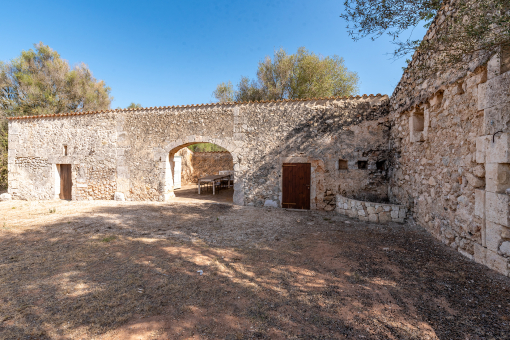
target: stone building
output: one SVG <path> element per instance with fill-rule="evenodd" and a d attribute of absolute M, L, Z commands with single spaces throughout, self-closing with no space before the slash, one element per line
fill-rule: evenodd
<path fill-rule="evenodd" d="M 309 164 L 307 200 L 311 209 L 333 210 L 362 220 L 375 222 L 402 221 L 408 216 L 443 242 L 464 255 L 505 275 L 510 273 L 510 49 L 506 49 L 498 56 L 472 55 L 469 70 L 434 75 L 427 78 L 414 79 L 410 71 L 430 56 L 415 55 L 392 96 L 373 96 L 239 103 L 211 104 L 115 110 L 13 118 L 9 119 L 9 193 L 13 198 L 29 200 L 58 198 L 62 191 L 62 178 L 68 178 L 68 198 L 75 200 L 112 199 L 117 195 L 129 200 L 170 201 L 173 195 L 173 156 L 182 148 L 200 142 L 214 143 L 229 151 L 235 173 L 234 203 L 240 205 L 291 207 L 285 200 L 285 177 L 292 165 Z M 430 27 L 426 37 L 433 38 L 447 22 L 445 17 L 450 11 L 446 8 Z"/>
<path fill-rule="evenodd" d="M 389 152 L 388 96 L 366 96 L 359 97 L 246 103 L 214 104 L 72 113 L 56 115 L 20 117 L 9 119 L 9 192 L 14 199 L 57 199 L 61 192 L 61 176 L 60 165 L 70 164 L 71 196 L 72 200 L 113 199 L 116 192 L 122 195 L 128 200 L 149 200 L 166 201 L 173 196 L 172 178 L 173 156 L 182 148 L 196 143 L 207 142 L 217 144 L 230 152 L 235 172 L 234 203 L 239 205 L 270 206 L 282 206 L 282 163 L 311 163 L 310 194 L 310 209 L 335 209 L 335 194 L 382 201 L 388 200 L 388 186 L 386 164 Z"/>

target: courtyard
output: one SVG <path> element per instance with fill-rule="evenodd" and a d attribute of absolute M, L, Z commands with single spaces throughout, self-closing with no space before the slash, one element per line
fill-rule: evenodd
<path fill-rule="evenodd" d="M 394 224 L 382 225 L 354 220 L 329 212 L 246 207 L 193 198 L 176 198 L 173 203 L 96 201 L 0 201 L 0 339 L 505 339 L 510 335 L 510 279 L 473 262 L 436 240 L 424 230 L 412 224 Z"/>

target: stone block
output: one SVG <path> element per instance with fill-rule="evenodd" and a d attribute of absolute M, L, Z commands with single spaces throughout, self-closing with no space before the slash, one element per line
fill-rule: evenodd
<path fill-rule="evenodd" d="M 397 219 L 399 218 L 399 214 L 398 210 L 392 210 L 390 214 L 392 219 Z"/>
<path fill-rule="evenodd" d="M 0 201 L 8 201 L 12 200 L 12 196 L 11 195 L 7 193 L 4 193 L 0 195 Z"/>
<path fill-rule="evenodd" d="M 479 178 L 470 173 L 466 172 L 465 175 L 466 179 L 469 184 L 470 185 L 475 188 L 480 188 L 485 186 L 485 180 Z"/>
<path fill-rule="evenodd" d="M 379 222 L 379 219 L 377 214 L 373 213 L 374 214 L 369 214 L 369 216 L 368 217 L 370 222 L 375 222 L 375 223 Z"/>
<path fill-rule="evenodd" d="M 478 86 L 478 110 L 483 110 L 487 108 L 499 105 L 510 102 L 510 93 L 507 88 L 510 88 L 510 72 L 494 77 L 486 82 Z"/>
<path fill-rule="evenodd" d="M 358 209 L 358 215 L 361 216 L 366 216 L 366 212 L 364 210 L 360 209 L 359 211 Z"/>
<path fill-rule="evenodd" d="M 490 250 L 496 252 L 498 251 L 500 244 L 502 240 L 502 232 L 504 227 L 496 223 L 494 223 L 490 221 L 486 221 L 486 247 Z"/>
<path fill-rule="evenodd" d="M 125 201 L 125 195 L 123 193 L 119 192 L 115 192 L 114 196 L 114 200 L 117 201 Z"/>
<path fill-rule="evenodd" d="M 264 203 L 264 206 L 267 207 L 272 207 L 276 208 L 278 207 L 278 203 L 276 201 L 272 200 L 266 199 Z"/>
<path fill-rule="evenodd" d="M 508 260 L 502 256 L 488 249 L 487 248 L 486 259 L 486 265 L 490 268 L 506 276 L 508 276 L 509 272 L 508 265 Z"/>
<path fill-rule="evenodd" d="M 376 212 L 376 211 L 375 207 L 370 207 L 372 206 L 368 207 L 367 208 L 367 212 L 369 215 L 377 213 Z"/>
<path fill-rule="evenodd" d="M 487 66 L 487 79 L 489 80 L 494 78 L 500 75 L 500 58 L 497 53 L 488 61 Z"/>
<path fill-rule="evenodd" d="M 474 246 L 474 253 L 473 257 L 475 262 L 485 265 L 486 265 L 486 257 L 487 249 L 479 244 L 475 243 Z"/>
<path fill-rule="evenodd" d="M 392 221 L 392 219 L 390 213 L 391 212 L 382 212 L 378 214 L 379 218 L 379 222 L 382 223 L 386 223 Z"/>
<path fill-rule="evenodd" d="M 476 139 L 476 162 L 479 163 L 485 163 L 486 151 L 488 144 L 491 140 L 491 136 L 482 136 L 477 138 Z"/>
<path fill-rule="evenodd" d="M 486 192 L 485 214 L 487 220 L 501 225 L 509 228 L 509 196 L 505 194 L 501 194 L 489 192 Z"/>
<path fill-rule="evenodd" d="M 506 241 L 501 244 L 500 249 L 499 249 L 502 254 L 510 257 L 510 242 L 508 241 Z"/>
<path fill-rule="evenodd" d="M 397 218 L 401 219 L 405 219 L 407 217 L 406 210 L 404 209 L 400 209 L 399 212 L 399 217 Z"/>
<path fill-rule="evenodd" d="M 486 147 L 486 163 L 510 163 L 510 133 L 502 133 L 494 136 L 494 142 L 492 142 L 492 137 L 491 135 Z"/>
<path fill-rule="evenodd" d="M 404 219 L 398 218 L 394 218 L 396 219 L 392 219 L 393 222 L 400 223 L 404 223 Z"/>
<path fill-rule="evenodd" d="M 484 110 L 483 129 L 483 133 L 486 135 L 491 135 L 498 131 L 508 131 L 510 128 L 510 103 L 505 103 L 499 105 L 488 108 Z"/>
<path fill-rule="evenodd" d="M 486 165 L 486 191 L 496 193 L 505 193 L 506 189 L 510 188 L 510 164 L 498 163 L 490 163 Z"/>
<path fill-rule="evenodd" d="M 475 212 L 474 210 L 475 216 L 477 216 L 483 218 L 485 217 L 485 190 L 481 190 L 477 189 L 476 191 L 475 189 Z"/>

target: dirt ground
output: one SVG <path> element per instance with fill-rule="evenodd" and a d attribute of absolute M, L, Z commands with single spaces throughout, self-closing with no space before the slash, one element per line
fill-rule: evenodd
<path fill-rule="evenodd" d="M 0 202 L 0 339 L 506 339 L 510 337 L 510 279 L 473 262 L 429 236 L 423 229 L 409 225 L 380 225 L 355 221 L 332 213 L 244 207 L 180 198 L 168 203 L 96 201 L 88 202 L 50 201 L 40 202 Z"/>

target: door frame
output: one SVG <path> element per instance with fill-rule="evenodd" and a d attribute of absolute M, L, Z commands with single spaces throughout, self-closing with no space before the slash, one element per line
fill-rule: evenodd
<path fill-rule="evenodd" d="M 318 172 L 317 169 L 320 168 L 324 169 L 324 163 L 322 160 L 310 157 L 280 157 L 278 166 L 280 174 L 279 179 L 279 207 L 282 208 L 283 188 L 283 163 L 311 163 L 310 194 L 310 210 L 317 210 L 317 188 L 322 180 L 323 183 L 324 176 L 324 172 Z"/>

